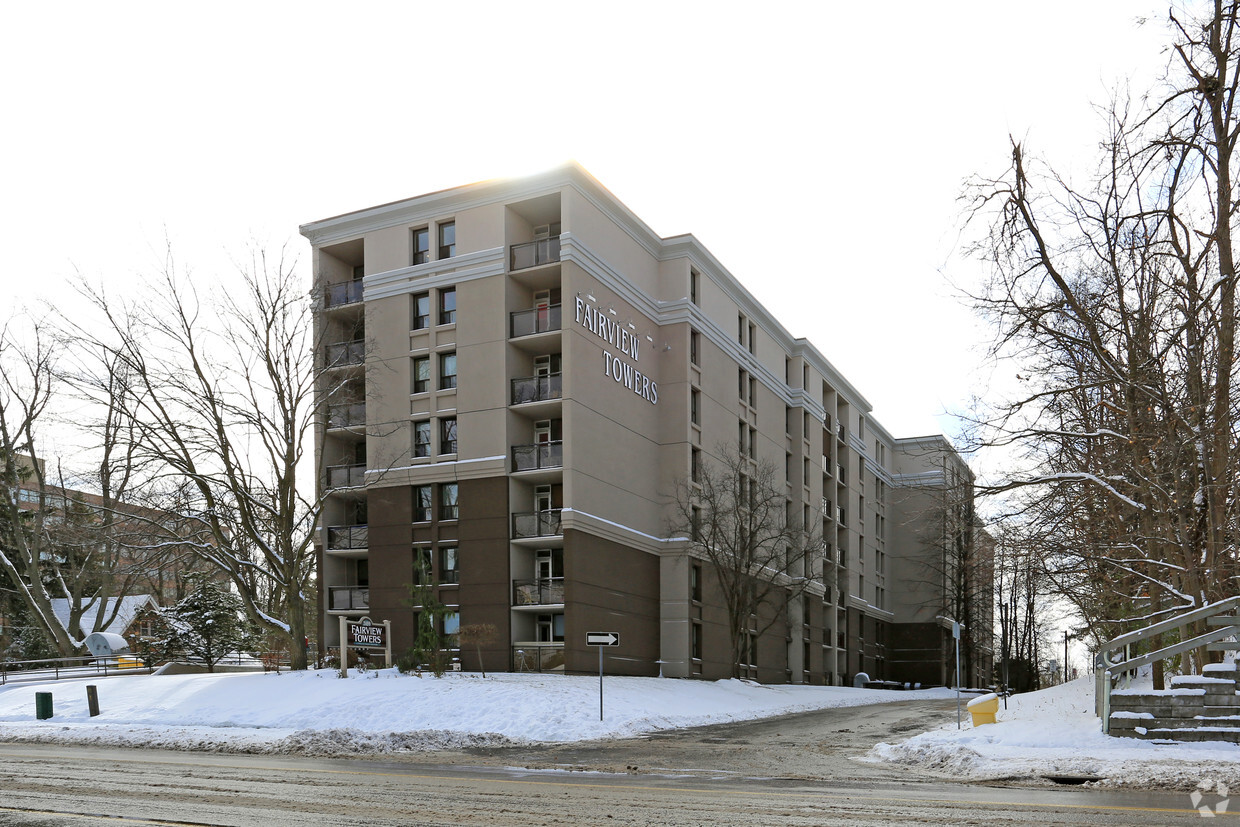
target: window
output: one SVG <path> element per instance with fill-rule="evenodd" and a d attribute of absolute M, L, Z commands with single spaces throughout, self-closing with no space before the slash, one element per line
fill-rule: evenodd
<path fill-rule="evenodd" d="M 692 600 L 696 602 L 701 602 L 702 598 L 702 566 L 696 563 L 691 565 L 690 572 L 690 595 Z"/>
<path fill-rule="evenodd" d="M 440 454 L 457 454 L 457 419 L 454 417 L 440 419 L 439 450 Z"/>
<path fill-rule="evenodd" d="M 426 458 L 431 456 L 431 424 L 429 420 L 419 421 L 414 423 L 413 439 L 413 458 Z"/>
<path fill-rule="evenodd" d="M 431 368 L 429 356 L 413 357 L 412 368 L 412 394 L 426 393 L 429 389 Z"/>
<path fill-rule="evenodd" d="M 442 483 L 440 487 L 440 520 L 457 520 L 459 515 L 458 494 L 458 483 Z"/>
<path fill-rule="evenodd" d="M 439 225 L 439 246 L 438 259 L 444 259 L 454 257 L 456 251 L 455 226 L 455 222 L 448 222 Z"/>
<path fill-rule="evenodd" d="M 691 523 L 690 527 L 691 535 L 691 539 L 696 542 L 701 541 L 702 509 L 698 506 L 692 506 L 691 511 Z"/>
<path fill-rule="evenodd" d="M 692 365 L 700 366 L 700 333 L 696 331 L 690 331 L 689 341 L 690 361 Z"/>
<path fill-rule="evenodd" d="M 691 270 L 689 284 L 689 300 L 695 305 L 700 304 L 700 275 L 697 271 Z"/>
<path fill-rule="evenodd" d="M 746 399 L 748 384 L 746 371 L 741 367 L 738 371 L 738 397 L 743 401 Z"/>
<path fill-rule="evenodd" d="M 695 425 L 700 425 L 700 391 L 697 389 L 691 389 L 690 400 L 690 413 L 691 423 Z"/>
<path fill-rule="evenodd" d="M 428 293 L 421 293 L 413 295 L 413 305 L 411 329 L 420 330 L 429 327 L 430 323 L 430 297 Z"/>
<path fill-rule="evenodd" d="M 443 619 L 443 635 L 450 636 L 458 634 L 460 626 L 460 619 L 459 612 L 448 612 Z"/>
<path fill-rule="evenodd" d="M 748 382 L 748 403 L 750 407 L 756 409 L 757 393 L 757 380 L 753 377 L 749 377 Z"/>
<path fill-rule="evenodd" d="M 458 547 L 444 547 L 440 549 L 440 582 L 446 584 L 453 583 L 459 583 L 458 558 Z"/>
<path fill-rule="evenodd" d="M 748 326 L 748 348 L 750 353 L 756 355 L 756 349 L 757 329 L 755 324 L 751 323 Z"/>
<path fill-rule="evenodd" d="M 701 482 L 701 453 L 700 449 L 696 447 L 691 447 L 691 481 L 696 482 Z"/>
<path fill-rule="evenodd" d="M 429 260 L 429 231 L 427 227 L 412 230 L 412 265 L 426 264 Z"/>
<path fill-rule="evenodd" d="M 432 566 L 431 549 L 427 546 L 415 546 L 413 550 L 413 561 L 412 582 L 416 584 L 431 584 L 432 580 Z"/>
<path fill-rule="evenodd" d="M 422 485 L 413 487 L 413 522 L 429 522 L 431 519 L 432 503 L 432 487 L 429 485 Z"/>
<path fill-rule="evenodd" d="M 438 323 L 442 325 L 450 324 L 454 324 L 456 320 L 456 293 L 455 288 L 446 288 L 439 291 L 439 314 Z"/>
<path fill-rule="evenodd" d="M 691 626 L 691 657 L 695 660 L 702 660 L 702 627 L 700 623 L 694 622 Z"/>
<path fill-rule="evenodd" d="M 457 375 L 456 352 L 440 354 L 439 361 L 439 389 L 451 389 L 457 387 Z"/>
<path fill-rule="evenodd" d="M 745 342 L 745 335 L 747 327 L 745 318 L 742 314 L 738 314 L 737 342 L 743 345 Z"/>

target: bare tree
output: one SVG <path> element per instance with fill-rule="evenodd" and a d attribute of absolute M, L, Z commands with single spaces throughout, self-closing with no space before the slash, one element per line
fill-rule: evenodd
<path fill-rule="evenodd" d="M 0 332 L 0 522 L 0 565 L 13 598 L 20 604 L 29 623 L 65 657 L 76 654 L 81 645 L 55 617 L 51 601 L 57 594 L 58 569 L 48 570 L 49 562 L 54 565 L 59 555 L 49 530 L 52 512 L 44 465 L 35 459 L 38 436 L 54 397 L 53 378 L 57 354 L 41 324 L 35 323 L 24 343 L 18 340 L 11 321 Z M 64 591 L 63 579 L 59 591 Z"/>
<path fill-rule="evenodd" d="M 1234 107 L 1239 84 L 1236 6 L 1216 0 L 1199 13 L 1171 14 L 1171 65 L 1149 108 L 1135 112 L 1122 97 L 1110 105 L 1104 151 L 1091 186 L 1075 188 L 1013 143 L 1011 168 L 1001 178 L 973 181 L 968 194 L 991 231 L 976 250 L 992 264 L 992 281 L 975 299 L 996 325 L 995 355 L 1016 360 L 1022 393 L 980 417 L 979 442 L 1007 448 L 1024 462 L 1024 471 L 997 484 L 994 490 L 1021 488 L 1013 510 L 1033 535 L 1049 539 L 1045 569 L 1085 614 L 1087 623 L 1109 638 L 1127 626 L 1233 594 L 1240 571 L 1236 551 L 1237 412 L 1232 390 L 1235 379 L 1236 277 L 1232 233 L 1237 201 L 1235 152 L 1240 126 Z"/>
<path fill-rule="evenodd" d="M 726 609 L 734 677 L 741 677 L 743 665 L 756 665 L 756 640 L 783 618 L 789 604 L 806 591 L 823 546 L 812 519 L 807 527 L 790 508 L 782 478 L 771 461 L 750 459 L 728 443 L 717 447 L 718 461 L 703 460 L 690 476 L 678 482 L 674 496 L 673 534 L 688 538 L 689 554 L 707 562 L 717 584 L 719 597 Z"/>
<path fill-rule="evenodd" d="M 238 291 L 212 289 L 210 300 L 201 299 L 193 283 L 177 270 L 170 254 L 144 300 L 115 303 L 101 291 L 85 289 L 106 321 L 104 335 L 80 326 L 80 333 L 115 356 L 128 379 L 123 391 L 130 418 L 138 427 L 137 450 L 179 496 L 173 510 L 187 517 L 193 538 L 170 537 L 168 542 L 186 546 L 227 574 L 251 618 L 265 629 L 287 637 L 293 668 L 306 669 L 307 591 L 312 585 L 314 528 L 320 503 L 298 480 L 318 412 L 310 299 L 290 262 L 257 249 L 243 271 Z"/>

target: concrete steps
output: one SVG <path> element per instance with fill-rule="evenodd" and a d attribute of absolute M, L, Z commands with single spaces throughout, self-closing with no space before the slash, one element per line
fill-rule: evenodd
<path fill-rule="evenodd" d="M 1186 742 L 1223 741 L 1240 744 L 1240 697 L 1237 693 L 1237 670 L 1233 664 L 1212 664 L 1205 667 L 1202 675 L 1177 676 L 1171 680 L 1169 689 L 1158 691 L 1115 690 L 1111 696 L 1110 734 L 1114 736 Z"/>

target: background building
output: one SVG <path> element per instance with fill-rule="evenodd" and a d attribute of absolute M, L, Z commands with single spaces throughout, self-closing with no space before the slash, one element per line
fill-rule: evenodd
<path fill-rule="evenodd" d="M 842 683 L 862 670 L 875 678 L 901 679 L 891 665 L 893 521 L 894 439 L 870 415 L 870 405 L 809 341 L 792 337 L 692 235 L 660 238 L 580 167 L 571 165 L 529 178 L 478 183 L 305 224 L 321 299 L 317 317 L 327 410 L 319 435 L 321 482 L 327 489 L 319 555 L 323 642 L 337 646 L 337 615 L 391 620 L 396 651 L 410 646 L 414 624 L 407 583 L 429 570 L 442 602 L 453 608 L 445 632 L 462 622 L 495 624 L 500 638 L 482 652 L 487 669 L 595 671 L 598 655 L 585 641 L 587 631 L 618 631 L 622 644 L 608 653 L 607 672 L 722 678 L 734 672 L 725 617 L 707 572 L 670 530 L 670 492 L 728 445 L 784 471 L 788 513 L 822 525 L 823 553 L 811 562 L 805 594 L 780 609 L 780 621 L 761 635 L 741 672 L 766 682 Z"/>

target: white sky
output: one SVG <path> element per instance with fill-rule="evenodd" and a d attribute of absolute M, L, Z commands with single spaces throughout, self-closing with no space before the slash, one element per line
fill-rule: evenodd
<path fill-rule="evenodd" d="M 1132 75 L 1138 90 L 1161 68 L 1166 7 L 1145 0 L 849 4 L 692 2 L 653 3 L 245 3 L 7 4 L 3 12 L 0 230 L 6 243 L 5 291 L 19 302 L 68 302 L 64 282 L 76 269 L 120 292 L 154 267 L 166 235 L 203 283 L 214 282 L 250 239 L 291 244 L 308 272 L 308 247 L 296 232 L 301 223 L 458 184 L 531 172 L 575 158 L 662 236 L 693 232 L 794 334 L 810 338 L 874 405 L 876 417 L 898 437 L 954 429 L 945 416 L 997 378 L 978 366 L 980 332 L 946 281 L 974 278 L 957 251 L 958 193 L 966 175 L 1005 169 L 1010 132 L 1064 166 L 1093 159 L 1101 123 L 1093 109 L 1116 79 Z M 1154 19 L 1142 28 L 1132 22 L 1143 12 Z"/>

